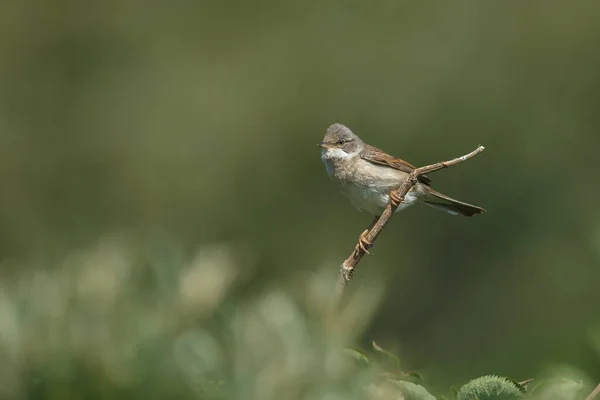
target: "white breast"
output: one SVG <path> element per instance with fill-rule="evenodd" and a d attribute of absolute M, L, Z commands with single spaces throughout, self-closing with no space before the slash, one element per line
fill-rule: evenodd
<path fill-rule="evenodd" d="M 352 204 L 360 210 L 373 215 L 380 215 L 388 204 L 389 202 L 389 195 L 387 192 L 378 190 L 371 187 L 360 186 L 348 183 L 342 183 L 342 191 L 348 198 Z M 409 192 L 405 197 L 404 202 L 395 211 L 400 211 L 413 204 L 417 201 L 417 195 L 413 192 Z"/>

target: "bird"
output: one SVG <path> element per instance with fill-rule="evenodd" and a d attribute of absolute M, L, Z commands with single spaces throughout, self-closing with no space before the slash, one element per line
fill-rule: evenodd
<path fill-rule="evenodd" d="M 328 127 L 322 141 L 317 145 L 321 147 L 321 158 L 325 166 L 328 176 L 339 184 L 342 192 L 355 207 L 374 216 L 371 226 L 360 235 L 358 245 L 361 249 L 367 253 L 372 244 L 366 240 L 366 235 L 391 200 L 398 204 L 396 211 L 401 211 L 414 204 L 421 202 L 451 214 L 471 217 L 486 212 L 483 208 L 454 199 L 433 189 L 430 178 L 425 175 L 421 175 L 417 178 L 417 182 L 406 195 L 401 203 L 395 192 L 408 178 L 410 174 L 415 168 L 412 164 L 388 154 L 377 148 L 366 143 L 356 134 L 343 124 L 336 123 Z"/>

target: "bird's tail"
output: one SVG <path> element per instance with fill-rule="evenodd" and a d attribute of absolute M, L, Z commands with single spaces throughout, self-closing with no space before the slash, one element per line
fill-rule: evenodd
<path fill-rule="evenodd" d="M 421 198 L 422 201 L 431 206 L 442 210 L 454 215 L 471 216 L 485 212 L 486 210 L 480 207 L 459 201 L 438 192 L 432 189 L 428 186 L 423 185 L 422 189 L 425 189 L 426 195 Z"/>

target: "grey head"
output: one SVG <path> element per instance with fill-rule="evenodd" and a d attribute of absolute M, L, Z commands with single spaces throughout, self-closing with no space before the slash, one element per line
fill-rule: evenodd
<path fill-rule="evenodd" d="M 341 124 L 337 123 L 330 126 L 327 130 L 322 142 L 318 145 L 323 148 L 323 155 L 326 159 L 328 155 L 332 158 L 342 158 L 351 157 L 359 154 L 364 149 L 364 142 L 348 128 Z"/>

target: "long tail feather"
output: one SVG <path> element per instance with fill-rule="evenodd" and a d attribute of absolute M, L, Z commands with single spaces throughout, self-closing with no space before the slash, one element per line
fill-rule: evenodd
<path fill-rule="evenodd" d="M 480 207 L 456 200 L 434 190 L 427 186 L 423 186 L 427 194 L 421 200 L 432 207 L 440 209 L 454 215 L 473 216 L 485 212 L 486 210 Z"/>

